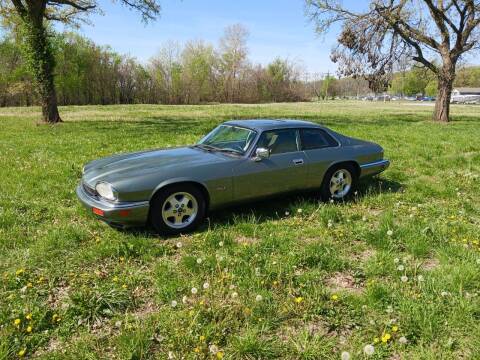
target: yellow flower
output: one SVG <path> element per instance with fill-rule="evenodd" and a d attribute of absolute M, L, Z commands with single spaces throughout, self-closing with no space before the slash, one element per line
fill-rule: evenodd
<path fill-rule="evenodd" d="M 21 319 L 18 318 L 14 320 L 14 325 L 18 327 L 21 323 Z"/>
<path fill-rule="evenodd" d="M 122 287 L 123 289 L 127 289 L 127 285 L 125 284 L 123 284 Z"/>
<path fill-rule="evenodd" d="M 393 326 L 392 328 L 392 332 L 397 332 L 398 330 L 398 326 Z"/>
<path fill-rule="evenodd" d="M 28 320 L 32 320 L 32 315 L 33 314 L 29 313 L 27 314 L 26 314 L 25 318 Z"/>
<path fill-rule="evenodd" d="M 18 356 L 21 357 L 23 357 L 24 356 L 26 352 L 26 348 L 23 349 L 18 352 Z"/>
<path fill-rule="evenodd" d="M 20 270 L 19 268 L 16 272 L 17 277 L 18 276 L 24 273 L 25 270 L 22 268 Z"/>
<path fill-rule="evenodd" d="M 199 347 L 197 347 L 199 346 L 195 347 L 194 351 L 195 353 L 199 353 L 201 351 Z"/>
<path fill-rule="evenodd" d="M 114 277 L 113 277 L 112 281 L 115 282 L 119 281 L 118 280 L 118 277 L 116 276 Z"/>
<path fill-rule="evenodd" d="M 296 297 L 295 300 L 296 303 L 298 304 L 302 302 L 303 301 L 303 297 Z"/>
<path fill-rule="evenodd" d="M 27 333 L 31 333 L 32 331 L 32 326 L 28 326 L 26 330 Z"/>
<path fill-rule="evenodd" d="M 217 359 L 223 359 L 224 355 L 222 351 L 218 351 L 216 355 Z"/>
<path fill-rule="evenodd" d="M 331 300 L 333 301 L 337 301 L 338 299 L 338 295 L 334 294 L 331 296 Z"/>
<path fill-rule="evenodd" d="M 30 282 L 28 282 L 26 286 L 29 288 L 30 288 L 34 285 Z"/>
<path fill-rule="evenodd" d="M 54 321 L 59 322 L 61 319 L 58 314 L 54 314 L 52 317 L 52 319 L 54 322 L 56 322 Z"/>
<path fill-rule="evenodd" d="M 206 338 L 205 337 L 205 336 L 201 335 L 199 338 L 199 340 L 203 342 L 203 340 L 204 342 Z"/>
<path fill-rule="evenodd" d="M 374 343 L 377 343 L 381 340 L 377 337 L 376 337 L 373 339 Z"/>
<path fill-rule="evenodd" d="M 123 256 L 119 258 L 120 262 L 124 262 L 125 260 L 125 258 Z"/>
<path fill-rule="evenodd" d="M 383 343 L 387 343 L 391 338 L 391 335 L 388 333 L 387 333 L 383 335 L 381 340 L 382 340 Z"/>
<path fill-rule="evenodd" d="M 273 285 L 275 286 L 278 285 L 278 281 L 274 280 L 276 281 L 273 281 Z"/>

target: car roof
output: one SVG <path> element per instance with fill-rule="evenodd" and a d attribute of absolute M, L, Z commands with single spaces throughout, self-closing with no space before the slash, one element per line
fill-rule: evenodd
<path fill-rule="evenodd" d="M 301 120 L 289 119 L 249 119 L 247 120 L 234 120 L 228 121 L 223 124 L 249 128 L 262 132 L 263 131 L 285 128 L 309 128 L 313 127 L 320 128 L 324 128 L 317 124 L 310 122 Z"/>

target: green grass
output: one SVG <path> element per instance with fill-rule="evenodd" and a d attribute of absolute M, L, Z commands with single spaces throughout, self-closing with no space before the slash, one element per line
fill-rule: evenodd
<path fill-rule="evenodd" d="M 480 252 L 480 107 L 453 106 L 453 122 L 446 125 L 429 122 L 432 107 L 398 103 L 339 102 L 265 105 L 62 107 L 64 123 L 53 127 L 37 124 L 38 108 L 1 108 L 0 116 L 0 359 L 15 358 L 25 348 L 25 356 L 46 359 L 165 359 L 169 353 L 177 359 L 218 358 L 208 349 L 212 344 L 228 359 L 339 359 L 342 351 L 349 351 L 353 359 L 364 358 L 363 346 L 374 344 L 374 359 L 480 359 Z M 119 232 L 94 219 L 79 205 L 74 192 L 84 162 L 114 153 L 191 143 L 225 119 L 258 117 L 296 117 L 322 123 L 340 132 L 381 143 L 393 165 L 383 175 L 361 184 L 357 198 L 348 204 L 323 204 L 314 196 L 292 196 L 212 214 L 199 231 L 185 237 L 162 239 L 146 229 Z M 392 338 L 383 344 L 381 337 L 388 332 Z M 190 294 L 193 287 L 199 289 L 196 295 Z M 406 345 L 398 340 L 404 335 Z"/>

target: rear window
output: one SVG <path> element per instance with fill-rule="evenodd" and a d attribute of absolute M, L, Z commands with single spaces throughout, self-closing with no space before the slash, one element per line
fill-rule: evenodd
<path fill-rule="evenodd" d="M 301 138 L 302 150 L 309 150 L 322 148 L 329 147 L 335 147 L 339 145 L 337 141 L 330 135 L 322 129 L 301 129 L 300 134 Z"/>

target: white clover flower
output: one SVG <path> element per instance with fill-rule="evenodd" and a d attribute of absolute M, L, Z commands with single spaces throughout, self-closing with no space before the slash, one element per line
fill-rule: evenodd
<path fill-rule="evenodd" d="M 257 302 L 261 302 L 263 299 L 262 295 L 257 295 L 255 299 Z"/>
<path fill-rule="evenodd" d="M 404 271 L 405 269 L 404 265 L 399 265 L 397 268 L 398 271 Z"/>
<path fill-rule="evenodd" d="M 188 297 L 187 296 L 183 296 L 182 299 L 182 303 L 185 304 L 188 302 Z"/>
<path fill-rule="evenodd" d="M 198 263 L 196 264 L 201 264 L 203 262 L 202 258 L 197 258 L 196 262 Z"/>
<path fill-rule="evenodd" d="M 210 286 L 208 282 L 205 282 L 203 285 L 203 287 L 205 290 L 209 288 Z"/>
<path fill-rule="evenodd" d="M 392 313 L 393 312 L 393 308 L 390 304 L 387 308 L 386 312 L 388 313 Z"/>
<path fill-rule="evenodd" d="M 365 354 L 365 355 L 370 356 L 374 354 L 375 350 L 374 346 L 370 344 L 367 345 L 366 344 L 363 350 Z"/>
<path fill-rule="evenodd" d="M 395 258 L 394 261 L 395 264 L 397 264 L 401 261 L 400 260 L 399 258 Z"/>
<path fill-rule="evenodd" d="M 350 360 L 351 358 L 350 353 L 346 351 L 343 351 L 341 354 L 341 360 Z"/>
<path fill-rule="evenodd" d="M 403 344 L 407 344 L 408 341 L 406 337 L 405 336 L 401 336 L 403 337 L 400 337 L 398 341 L 399 341 L 399 343 Z"/>
<path fill-rule="evenodd" d="M 197 288 L 193 287 L 191 290 L 191 293 L 195 295 L 195 293 L 196 295 L 198 291 Z"/>
<path fill-rule="evenodd" d="M 220 247 L 223 247 L 224 246 L 224 242 L 222 241 L 220 241 L 219 244 Z"/>
<path fill-rule="evenodd" d="M 209 350 L 213 355 L 214 353 L 214 355 L 218 353 L 219 350 L 217 346 L 213 344 L 209 346 Z"/>
<path fill-rule="evenodd" d="M 408 277 L 405 275 L 404 274 L 401 278 L 401 281 L 405 283 L 406 282 L 408 281 Z"/>
<path fill-rule="evenodd" d="M 423 275 L 418 275 L 417 279 L 419 282 L 423 282 L 424 280 L 424 279 Z"/>
<path fill-rule="evenodd" d="M 238 297 L 238 293 L 237 292 L 233 292 L 231 295 L 232 298 L 237 298 Z"/>
<path fill-rule="evenodd" d="M 176 307 L 178 303 L 177 302 L 176 300 L 172 300 L 171 302 L 171 306 L 174 307 Z"/>
<path fill-rule="evenodd" d="M 175 358 L 174 353 L 171 351 L 169 351 L 168 354 L 168 359 L 170 360 Z"/>
<path fill-rule="evenodd" d="M 393 231 L 389 229 L 387 232 L 388 237 L 389 236 L 392 236 L 393 235 Z"/>
<path fill-rule="evenodd" d="M 449 295 L 450 294 L 446 291 L 442 291 L 441 294 L 442 297 L 445 297 Z"/>
<path fill-rule="evenodd" d="M 362 219 L 362 221 L 366 222 L 367 221 L 367 217 L 365 216 L 363 216 Z"/>
<path fill-rule="evenodd" d="M 297 213 L 301 214 L 303 211 L 303 209 L 299 208 L 298 210 L 297 208 Z"/>
<path fill-rule="evenodd" d="M 182 249 L 183 244 L 181 242 L 177 242 L 176 245 L 176 247 L 180 249 L 181 247 Z"/>
<path fill-rule="evenodd" d="M 285 211 L 285 216 L 289 216 L 290 214 L 290 212 L 289 211 Z"/>
<path fill-rule="evenodd" d="M 332 199 L 330 199 L 330 203 L 333 204 L 334 202 L 334 200 Z"/>
<path fill-rule="evenodd" d="M 369 321 L 370 326 L 371 325 L 375 325 L 375 321 L 373 319 Z"/>

